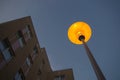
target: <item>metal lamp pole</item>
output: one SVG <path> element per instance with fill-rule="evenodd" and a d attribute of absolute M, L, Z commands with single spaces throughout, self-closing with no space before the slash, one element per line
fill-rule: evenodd
<path fill-rule="evenodd" d="M 99 80 L 106 80 L 103 74 L 98 65 L 91 52 L 89 48 L 85 42 L 85 40 L 84 42 L 85 38 L 82 34 L 79 38 L 80 41 L 82 41 L 85 49 L 90 61 L 95 73 L 98 79 Z"/>
<path fill-rule="evenodd" d="M 83 44 L 86 51 L 88 57 L 90 61 L 96 75 L 98 80 L 106 80 L 103 74 L 98 65 L 91 52 L 86 43 L 90 38 L 92 34 L 92 31 L 90 27 L 87 23 L 80 21 L 74 23 L 69 27 L 68 32 L 68 37 L 71 42 L 75 44 Z"/>

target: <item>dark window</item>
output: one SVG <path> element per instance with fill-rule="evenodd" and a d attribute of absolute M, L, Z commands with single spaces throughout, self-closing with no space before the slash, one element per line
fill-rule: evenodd
<path fill-rule="evenodd" d="M 42 73 L 40 68 L 38 71 L 38 75 L 41 75 Z"/>
<path fill-rule="evenodd" d="M 20 47 L 23 47 L 24 45 L 24 39 L 21 32 L 22 31 L 18 31 L 16 34 L 17 40 L 19 43 Z"/>
<path fill-rule="evenodd" d="M 26 25 L 26 26 L 22 31 L 23 37 L 24 35 L 25 42 L 26 42 L 30 39 L 32 38 L 31 30 L 30 29 L 30 25 Z"/>
<path fill-rule="evenodd" d="M 30 57 L 27 57 L 26 59 L 26 63 L 30 68 L 31 65 L 31 61 Z"/>
<path fill-rule="evenodd" d="M 6 62 L 10 61 L 12 58 L 12 51 L 10 47 L 7 39 L 6 39 L 2 41 L 0 41 L 0 52 L 2 53 L 3 57 Z"/>
<path fill-rule="evenodd" d="M 60 76 L 55 76 L 54 80 L 65 80 L 65 75 L 58 75 Z"/>
<path fill-rule="evenodd" d="M 36 46 L 33 48 L 33 53 L 36 54 L 38 53 L 38 50 Z"/>
<path fill-rule="evenodd" d="M 33 61 L 38 53 L 38 49 L 36 45 L 33 49 L 33 51 L 31 55 L 32 59 Z"/>
<path fill-rule="evenodd" d="M 14 78 L 14 80 L 25 80 L 24 74 L 23 73 L 21 69 L 20 69 L 16 74 Z"/>
<path fill-rule="evenodd" d="M 31 57 L 29 57 L 31 56 L 27 57 L 22 67 L 22 69 L 25 75 L 26 76 L 29 70 L 32 63 L 31 61 Z"/>
<path fill-rule="evenodd" d="M 0 69 L 4 68 L 3 67 L 6 63 L 1 53 L 0 56 Z"/>
<path fill-rule="evenodd" d="M 22 48 L 23 47 L 25 42 L 21 31 L 17 31 L 15 34 L 15 35 L 12 36 L 10 40 L 12 47 L 13 51 L 15 51 L 19 48 Z"/>

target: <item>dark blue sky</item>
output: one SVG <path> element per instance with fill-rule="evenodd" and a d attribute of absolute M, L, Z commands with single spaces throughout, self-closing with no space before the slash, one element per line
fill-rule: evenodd
<path fill-rule="evenodd" d="M 84 21 L 88 23 L 91 27 L 93 32 L 92 36 L 88 43 L 87 43 L 93 54 L 96 60 L 104 74 L 107 79 L 108 80 L 120 80 L 120 69 L 119 71 L 120 65 L 120 41 L 120 10 L 120 1 L 118 0 L 0 0 L 0 23 L 8 21 L 27 16 L 31 16 L 32 18 L 33 24 L 35 27 L 36 33 L 41 47 L 45 47 L 53 70 L 56 70 L 69 68 L 73 68 L 75 80 L 97 80 L 97 79 L 89 61 L 85 51 L 83 47 L 83 45 L 75 45 L 70 42 L 67 37 L 67 31 L 69 27 L 73 22 L 78 21 Z"/>

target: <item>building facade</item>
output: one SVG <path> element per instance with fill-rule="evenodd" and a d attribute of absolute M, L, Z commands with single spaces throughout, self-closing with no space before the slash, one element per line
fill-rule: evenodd
<path fill-rule="evenodd" d="M 72 69 L 68 69 L 56 71 L 54 71 L 51 69 L 49 61 L 46 53 L 45 48 L 41 48 L 37 39 L 34 28 L 32 22 L 31 18 L 30 16 L 15 20 L 0 24 L 0 80 L 74 80 L 73 73 Z"/>

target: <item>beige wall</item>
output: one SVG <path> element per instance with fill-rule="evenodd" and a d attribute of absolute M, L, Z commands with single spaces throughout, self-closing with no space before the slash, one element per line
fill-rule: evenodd
<path fill-rule="evenodd" d="M 25 79 L 26 80 L 54 80 L 55 76 L 62 75 L 64 74 L 66 79 L 64 80 L 74 80 L 73 75 L 72 69 L 61 70 L 57 71 L 52 71 L 47 55 L 46 50 L 45 52 L 45 48 L 40 48 L 40 46 L 37 39 L 32 22 L 30 17 L 27 17 L 23 18 L 15 20 L 0 24 L 0 41 L 5 40 L 3 39 L 8 38 L 8 40 L 10 43 L 10 48 L 11 48 L 13 53 L 12 58 L 12 59 L 3 66 L 0 70 L 0 80 L 13 80 L 13 79 L 15 75 L 19 69 L 23 70 L 23 75 L 24 73 Z M 32 38 L 26 42 L 25 43 L 23 47 L 21 48 L 19 48 L 15 51 L 13 51 L 11 44 L 12 44 L 16 41 L 11 41 L 11 37 L 12 39 L 14 35 L 15 37 L 16 32 L 20 30 L 25 28 L 26 25 L 30 24 L 28 25 L 30 25 L 30 29 L 32 34 Z M 36 44 L 38 51 L 38 53 L 36 55 L 34 60 L 31 59 L 31 65 L 30 67 L 25 67 L 23 67 L 23 66 L 25 63 L 26 58 L 29 56 L 31 57 L 31 53 L 33 52 L 33 49 Z M 0 62 L 2 58 L 1 52 L 0 55 Z M 28 72 L 24 71 L 27 68 L 28 68 Z"/>
<path fill-rule="evenodd" d="M 28 79 L 28 77 L 26 75 L 26 79 L 31 80 L 30 79 L 29 79 L 31 77 L 31 79 L 32 80 L 33 80 L 32 78 L 34 78 L 33 76 L 37 74 L 36 73 L 38 69 L 40 64 L 39 62 L 41 58 L 40 59 L 41 50 L 40 52 L 40 47 L 36 37 L 32 22 L 30 18 L 31 17 L 27 17 L 25 18 L 24 18 L 12 21 L 6 23 L 0 24 L 0 40 L 2 40 L 6 38 L 8 38 L 8 40 L 11 40 L 12 37 L 15 36 L 15 33 L 20 30 L 24 28 L 25 28 L 25 26 L 29 24 L 30 25 L 30 29 L 32 33 L 32 38 L 26 42 L 22 48 L 18 48 L 15 52 L 12 53 L 14 54 L 11 60 L 6 64 L 5 65 L 0 71 L 0 80 L 13 80 L 14 77 L 17 71 L 21 68 L 25 61 L 27 56 L 29 56 L 33 50 L 34 46 L 37 45 L 38 45 L 38 53 L 35 60 L 33 62 L 32 66 L 31 66 L 29 71 L 32 72 L 28 74 L 30 75 Z M 10 44 L 12 44 L 11 42 Z"/>

